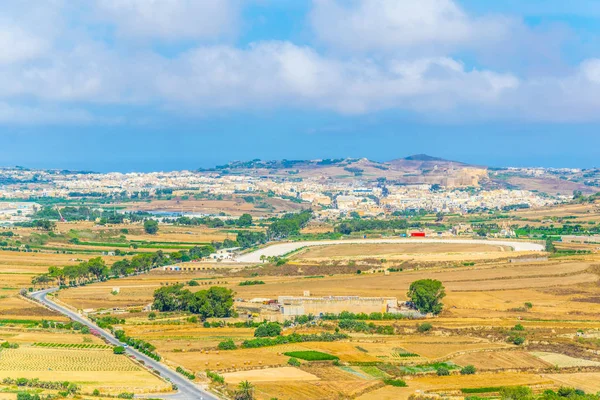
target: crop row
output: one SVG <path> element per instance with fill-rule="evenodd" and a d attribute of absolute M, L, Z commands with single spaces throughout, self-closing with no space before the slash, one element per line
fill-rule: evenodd
<path fill-rule="evenodd" d="M 66 348 L 89 349 L 109 349 L 111 346 L 100 344 L 87 344 L 83 343 L 79 344 L 69 343 L 53 343 L 37 342 L 32 345 L 37 347 L 58 348 Z"/>

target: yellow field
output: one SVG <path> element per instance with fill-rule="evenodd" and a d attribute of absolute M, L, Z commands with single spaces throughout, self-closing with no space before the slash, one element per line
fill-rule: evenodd
<path fill-rule="evenodd" d="M 571 357 L 566 355 L 554 353 L 544 352 L 532 352 L 531 354 L 540 359 L 551 365 L 556 366 L 560 368 L 565 367 L 575 367 L 596 366 L 600 366 L 600 362 L 584 359 Z"/>
<path fill-rule="evenodd" d="M 235 384 L 247 380 L 255 383 L 260 382 L 270 382 L 274 381 L 278 382 L 282 381 L 307 381 L 320 380 L 317 376 L 293 367 L 281 367 L 279 368 L 269 368 L 246 371 L 242 371 L 223 374 L 227 383 L 231 383 Z"/>
<path fill-rule="evenodd" d="M 473 353 L 462 355 L 452 358 L 452 362 L 461 365 L 473 365 L 479 370 L 511 369 L 512 368 L 546 368 L 554 366 L 524 351 L 494 351 L 496 352 Z"/>
<path fill-rule="evenodd" d="M 120 355 L 114 355 L 111 350 L 63 349 L 57 349 L 22 346 L 17 349 L 3 349 L 0 355 L 0 378 L 13 377 L 37 378 L 41 380 L 56 381 L 66 380 L 80 384 L 85 388 L 97 388 L 109 392 L 116 392 L 134 390 L 140 392 L 165 391 L 170 388 L 167 384 L 124 356 Z"/>
<path fill-rule="evenodd" d="M 308 262 L 320 262 L 326 260 L 343 260 L 361 258 L 385 259 L 389 261 L 410 259 L 417 260 L 429 260 L 433 261 L 440 260 L 457 260 L 486 259 L 498 257 L 508 257 L 504 253 L 511 250 L 504 246 L 497 246 L 473 244 L 447 244 L 438 243 L 434 244 L 343 244 L 328 246 L 317 246 L 305 249 L 291 258 Z"/>
<path fill-rule="evenodd" d="M 574 387 L 583 390 L 587 393 L 598 393 L 600 390 L 600 373 L 596 372 L 586 373 L 580 373 L 554 374 L 547 374 L 543 376 L 553 380 L 560 386 Z"/>

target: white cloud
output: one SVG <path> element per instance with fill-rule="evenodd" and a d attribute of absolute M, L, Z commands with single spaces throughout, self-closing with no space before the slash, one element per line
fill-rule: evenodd
<path fill-rule="evenodd" d="M 421 113 L 427 118 L 450 118 L 523 119 L 545 121 L 600 121 L 600 59 L 589 59 L 565 73 L 528 77 L 510 71 L 468 66 L 457 57 L 445 54 L 444 48 L 468 46 L 486 37 L 501 38 L 505 33 L 496 18 L 482 34 L 483 20 L 471 17 L 449 0 L 423 0 L 419 2 L 374 0 L 357 0 L 353 8 L 341 7 L 338 2 L 322 0 L 316 3 L 313 19 L 319 26 L 321 18 L 341 16 L 340 25 L 332 27 L 323 37 L 336 46 L 369 50 L 340 54 L 286 41 L 261 41 L 242 48 L 223 44 L 200 45 L 197 39 L 185 53 L 168 56 L 159 54 L 147 44 L 128 37 L 190 38 L 203 39 L 222 33 L 222 29 L 192 23 L 198 15 L 217 21 L 221 18 L 208 11 L 209 2 L 154 0 L 156 9 L 147 5 L 149 0 L 98 0 L 105 19 L 111 17 L 123 36 L 119 46 L 111 45 L 83 27 L 66 25 L 64 16 L 51 14 L 49 10 L 35 10 L 18 24 L 0 25 L 0 44 L 8 48 L 0 57 L 0 122 L 25 121 L 29 112 L 32 121 L 85 123 L 91 115 L 81 111 L 87 107 L 107 105 L 138 106 L 203 114 L 211 111 L 294 108 L 324 110 L 348 114 L 367 113 L 382 110 L 406 110 Z M 44 107 L 22 107 L 23 99 L 48 105 Z M 418 46 L 430 48 L 427 52 L 413 51 Z M 203 15 L 196 7 L 207 7 Z"/>
<path fill-rule="evenodd" d="M 288 42 L 261 42 L 243 50 L 227 47 L 206 47 L 198 48 L 173 61 L 157 78 L 158 88 L 163 98 L 191 107 L 208 108 L 302 107 L 332 110 L 343 113 L 363 113 L 382 109 L 397 108 L 416 110 L 446 110 L 465 105 L 493 104 L 504 92 L 516 89 L 519 84 L 518 80 L 509 74 L 499 74 L 492 71 L 467 70 L 462 64 L 450 58 L 422 59 L 409 61 L 393 60 L 383 63 L 377 63 L 367 58 L 343 61 L 322 56 L 309 47 L 300 47 Z"/>
<path fill-rule="evenodd" d="M 0 124 L 38 125 L 86 124 L 99 121 L 87 111 L 78 109 L 49 107 L 14 105 L 3 102 L 0 102 Z"/>
<path fill-rule="evenodd" d="M 231 32 L 236 29 L 237 7 L 233 0 L 97 0 L 96 9 L 100 18 L 115 24 L 118 32 L 124 36 L 167 39 L 193 39 L 214 38 Z"/>
<path fill-rule="evenodd" d="M 8 24 L 4 24 L 0 22 L 0 49 L 3 49 L 0 53 L 0 64 L 11 63 L 29 60 L 38 56 L 46 51 L 50 44 L 45 39 L 30 32 L 25 31 L 21 28 L 17 26 L 12 26 Z"/>
<path fill-rule="evenodd" d="M 486 42 L 504 40 L 509 34 L 512 21 L 503 17 L 471 17 L 452 0 L 356 0 L 352 2 L 345 2 L 338 0 L 314 0 L 314 7 L 311 14 L 311 22 L 318 38 L 333 47 L 357 51 L 383 51 L 399 53 L 414 52 L 443 52 L 452 49 L 476 46 Z"/>

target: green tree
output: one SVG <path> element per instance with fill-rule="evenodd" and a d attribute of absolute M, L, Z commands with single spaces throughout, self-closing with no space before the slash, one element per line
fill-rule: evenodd
<path fill-rule="evenodd" d="M 257 337 L 275 337 L 280 335 L 282 330 L 281 325 L 275 322 L 269 322 L 260 325 L 255 329 L 254 336 Z"/>
<path fill-rule="evenodd" d="M 150 219 L 148 219 L 144 221 L 144 229 L 146 233 L 151 234 L 155 234 L 159 231 L 159 226 L 157 221 Z"/>
<path fill-rule="evenodd" d="M 514 386 L 510 387 L 505 387 L 500 390 L 500 396 L 502 400 L 529 400 L 534 398 L 531 391 L 528 387 L 518 386 Z"/>
<path fill-rule="evenodd" d="M 254 398 L 254 387 L 250 382 L 246 380 L 239 383 L 238 388 L 238 389 L 235 394 L 234 399 L 237 400 L 253 400 Z"/>
<path fill-rule="evenodd" d="M 435 315 L 439 314 L 442 311 L 443 305 L 440 300 L 445 296 L 445 291 L 444 287 L 440 281 L 431 279 L 424 279 L 413 282 L 410 286 L 407 294 L 418 310 L 422 313 L 431 313 Z"/>
<path fill-rule="evenodd" d="M 236 222 L 236 225 L 240 227 L 247 227 L 252 225 L 253 219 L 251 215 L 246 213 L 241 216 L 240 216 Z"/>

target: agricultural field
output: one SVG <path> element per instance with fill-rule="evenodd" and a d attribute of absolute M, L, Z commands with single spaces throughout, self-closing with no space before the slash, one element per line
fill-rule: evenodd
<path fill-rule="evenodd" d="M 50 332 L 36 328 L 0 328 L 0 339 L 20 345 L 18 348 L 4 348 L 0 350 L 0 380 L 6 378 L 19 378 L 38 379 L 44 381 L 68 381 L 80 385 L 83 392 L 91 393 L 95 388 L 106 394 L 118 394 L 123 392 L 134 391 L 138 393 L 165 392 L 170 391 L 170 385 L 124 355 L 114 355 L 112 348 L 93 335 L 76 333 L 70 331 Z"/>
<path fill-rule="evenodd" d="M 464 390 L 504 386 L 527 385 L 539 390 L 567 385 L 591 391 L 597 386 L 594 380 L 600 372 L 600 346 L 597 333 L 600 329 L 600 258 L 596 253 L 545 258 L 545 254 L 515 256 L 508 248 L 487 245 L 447 244 L 370 244 L 313 247 L 296 252 L 281 263 L 249 264 L 206 262 L 187 264 L 206 268 L 198 271 L 170 272 L 158 270 L 59 290 L 55 299 L 83 313 L 103 312 L 97 316 L 116 317 L 114 328 L 152 345 L 167 366 L 194 374 L 197 383 L 233 390 L 245 379 L 254 384 L 256 400 L 361 399 L 404 399 L 417 391 L 462 396 Z M 99 227 L 92 222 L 57 223 L 56 237 L 28 228 L 17 228 L 19 239 L 60 250 L 32 252 L 0 251 L 0 341 L 20 345 L 0 350 L 0 378 L 16 376 L 46 380 L 76 380 L 88 393 L 97 388 L 108 394 L 134 390 L 137 394 L 168 391 L 171 386 L 125 356 L 117 355 L 99 338 L 76 331 L 41 326 L 42 321 L 68 322 L 66 318 L 19 296 L 20 289 L 31 287 L 31 278 L 47 271 L 50 266 L 65 267 L 100 255 L 108 266 L 140 252 L 171 251 L 236 237 L 233 229 L 164 225 L 156 235 L 147 235 L 139 223 Z M 421 319 L 365 320 L 371 331 L 352 331 L 333 319 L 284 326 L 281 335 L 346 334 L 332 341 L 301 341 L 244 349 L 243 342 L 255 339 L 255 328 L 239 323 L 263 318 L 258 310 L 270 300 L 283 295 L 301 296 L 308 290 L 311 296 L 392 296 L 405 301 L 410 284 L 421 279 L 441 280 L 446 292 L 442 313 L 426 320 L 432 328 L 420 332 Z M 218 286 L 234 290 L 234 306 L 249 311 L 230 318 L 209 318 L 206 326 L 200 317 L 187 311 L 152 312 L 141 309 L 151 304 L 155 290 L 180 284 L 192 293 Z M 166 200 L 155 205 L 171 212 L 177 207 L 222 207 L 224 201 L 200 200 L 175 202 Z M 262 215 L 255 205 L 236 200 L 227 205 L 230 215 L 250 211 L 256 216 Z M 305 234 L 331 233 L 333 226 L 318 224 L 302 229 Z M 204 372 L 208 369 L 224 376 L 222 386 L 210 381 Z M 101 251 L 122 249 L 133 254 L 106 257 Z M 525 218 L 545 218 L 528 210 L 510 213 Z M 473 365 L 477 372 L 473 375 L 460 375 L 461 368 Z M 236 349 L 226 350 L 219 345 L 232 340 Z M 297 207 L 298 203 L 284 202 L 280 210 Z M 392 386 L 393 380 L 405 380 L 407 387 Z M 437 376 L 439 368 L 448 370 L 450 376 Z M 594 218 L 584 210 L 576 218 Z M 266 316 L 282 322 L 273 310 Z M 565 215 L 576 215 L 576 208 L 565 210 Z M 250 230 L 264 232 L 265 226 L 254 226 Z M 393 268 L 389 273 L 375 272 L 383 268 Z M 513 340 L 516 335 L 524 339 L 517 345 Z M 144 208 L 147 203 L 136 203 L 132 207 Z M 239 285 L 243 282 L 259 282 L 251 285 Z"/>
<path fill-rule="evenodd" d="M 444 244 L 440 243 L 424 244 L 345 244 L 309 247 L 292 256 L 293 260 L 304 262 L 318 262 L 332 260 L 349 260 L 365 258 L 385 259 L 386 261 L 407 260 L 436 261 L 460 261 L 474 259 L 488 259 L 506 257 L 510 249 L 504 246 L 499 246 L 472 244 Z"/>
<path fill-rule="evenodd" d="M 519 369 L 522 368 L 527 369 L 531 368 L 542 369 L 552 367 L 553 365 L 532 354 L 522 351 L 516 351 L 497 351 L 481 353 L 468 353 L 451 359 L 453 363 L 460 365 L 473 365 L 479 370 L 497 370 L 515 368 Z"/>

